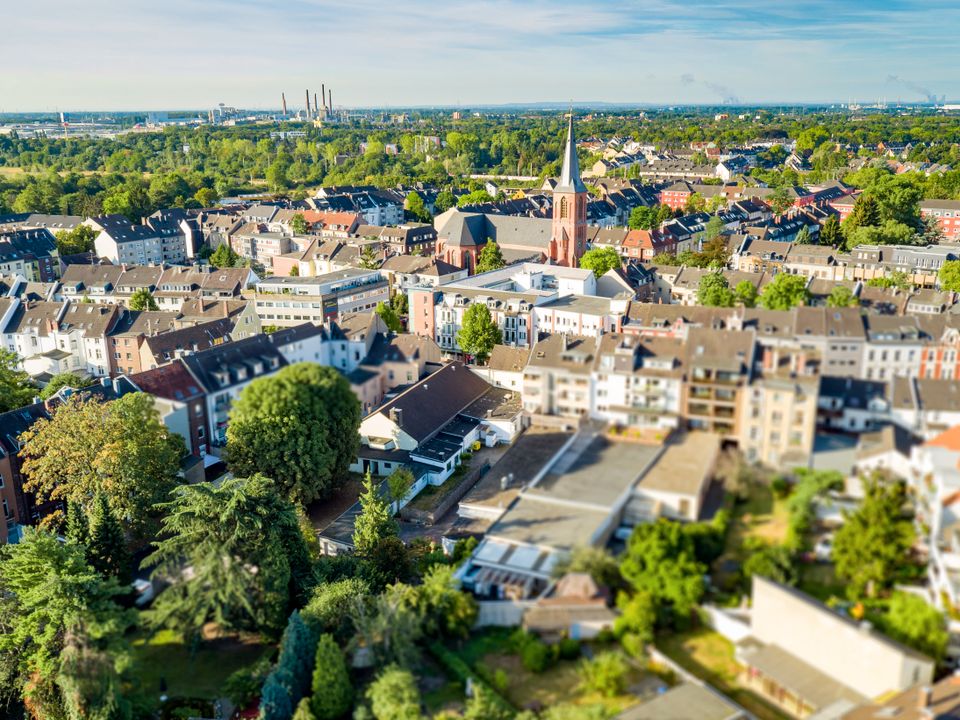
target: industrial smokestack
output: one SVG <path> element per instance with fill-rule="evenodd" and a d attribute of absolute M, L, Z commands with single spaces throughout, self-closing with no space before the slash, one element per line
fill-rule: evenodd
<path fill-rule="evenodd" d="M 316 91 L 314 94 L 313 107 L 314 115 L 318 117 L 319 117 L 319 112 Z"/>
<path fill-rule="evenodd" d="M 309 89 L 305 89 L 306 103 L 306 118 L 309 120 L 311 117 L 311 113 L 310 94 Z"/>
<path fill-rule="evenodd" d="M 329 101 L 328 104 L 329 110 L 331 114 L 333 113 L 332 94 L 332 90 L 331 88 L 328 92 L 328 97 Z"/>
<path fill-rule="evenodd" d="M 282 101 L 283 115 L 287 117 L 287 106 L 285 97 L 285 93 L 282 92 Z"/>
<path fill-rule="evenodd" d="M 324 114 L 326 115 L 329 110 L 327 104 L 327 100 L 325 84 L 322 82 L 321 89 L 321 96 L 324 100 L 325 106 L 325 110 Z"/>

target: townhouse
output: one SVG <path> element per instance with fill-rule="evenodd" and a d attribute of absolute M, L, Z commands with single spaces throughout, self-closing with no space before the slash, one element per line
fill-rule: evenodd
<path fill-rule="evenodd" d="M 681 412 L 689 429 L 704 430 L 733 437 L 740 435 L 742 397 L 752 377 L 757 347 L 753 330 L 719 330 L 703 327 L 689 328 L 687 335 L 685 365 L 687 369 L 687 380 Z"/>
<path fill-rule="evenodd" d="M 921 200 L 920 205 L 921 217 L 933 219 L 937 224 L 942 234 L 946 240 L 953 241 L 960 239 L 960 201 L 944 199 L 935 199 L 931 200 Z"/>
<path fill-rule="evenodd" d="M 135 225 L 122 215 L 109 215 L 89 219 L 87 223 L 100 231 L 94 241 L 95 250 L 98 256 L 109 260 L 115 264 L 159 265 L 164 263 L 183 264 L 188 258 L 187 238 L 178 223 L 163 221 L 163 216 L 152 218 L 153 224 Z"/>
<path fill-rule="evenodd" d="M 54 236 L 47 228 L 33 229 L 0 230 L 0 275 L 20 275 L 31 281 L 50 282 L 59 277 L 59 260 Z"/>

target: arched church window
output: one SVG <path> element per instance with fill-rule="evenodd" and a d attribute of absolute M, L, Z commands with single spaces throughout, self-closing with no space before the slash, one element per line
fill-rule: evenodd
<path fill-rule="evenodd" d="M 565 220 L 568 216 L 569 211 L 568 206 L 568 201 L 566 197 L 562 197 L 560 201 L 560 218 Z"/>

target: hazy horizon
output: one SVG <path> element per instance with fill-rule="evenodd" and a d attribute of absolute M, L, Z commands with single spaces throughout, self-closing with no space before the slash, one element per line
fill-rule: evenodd
<path fill-rule="evenodd" d="M 960 58 L 951 30 L 960 29 L 960 7 L 946 0 L 842 0 L 778 6 L 758 0 L 613 0 L 601 3 L 536 0 L 451 0 L 441 5 L 424 0 L 405 0 L 387 5 L 371 0 L 295 0 L 279 5 L 249 0 L 168 1 L 160 3 L 133 0 L 123 5 L 94 0 L 80 6 L 60 0 L 37 0 L 6 16 L 6 69 L 0 76 L 0 112 L 137 111 L 210 108 L 219 103 L 248 109 L 279 109 L 282 91 L 291 110 L 303 108 L 305 88 L 319 94 L 322 83 L 333 90 L 334 105 L 362 108 L 484 107 L 562 103 L 632 105 L 798 105 L 885 101 L 920 102 L 960 96 L 960 79 L 950 70 Z"/>

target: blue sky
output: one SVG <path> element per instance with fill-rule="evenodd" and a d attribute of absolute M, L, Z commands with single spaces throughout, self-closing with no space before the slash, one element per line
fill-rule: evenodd
<path fill-rule="evenodd" d="M 246 107 L 278 107 L 282 90 L 292 107 L 302 106 L 304 88 L 333 87 L 334 103 L 352 106 L 506 103 L 566 100 L 651 103 L 810 102 L 887 99 L 922 100 L 927 92 L 959 100 L 960 4 L 954 0 L 612 0 L 597 2 L 562 0 L 170 0 L 84 0 L 26 0 L 5 11 L 0 80 L 0 110 L 207 108 L 219 102 Z"/>

